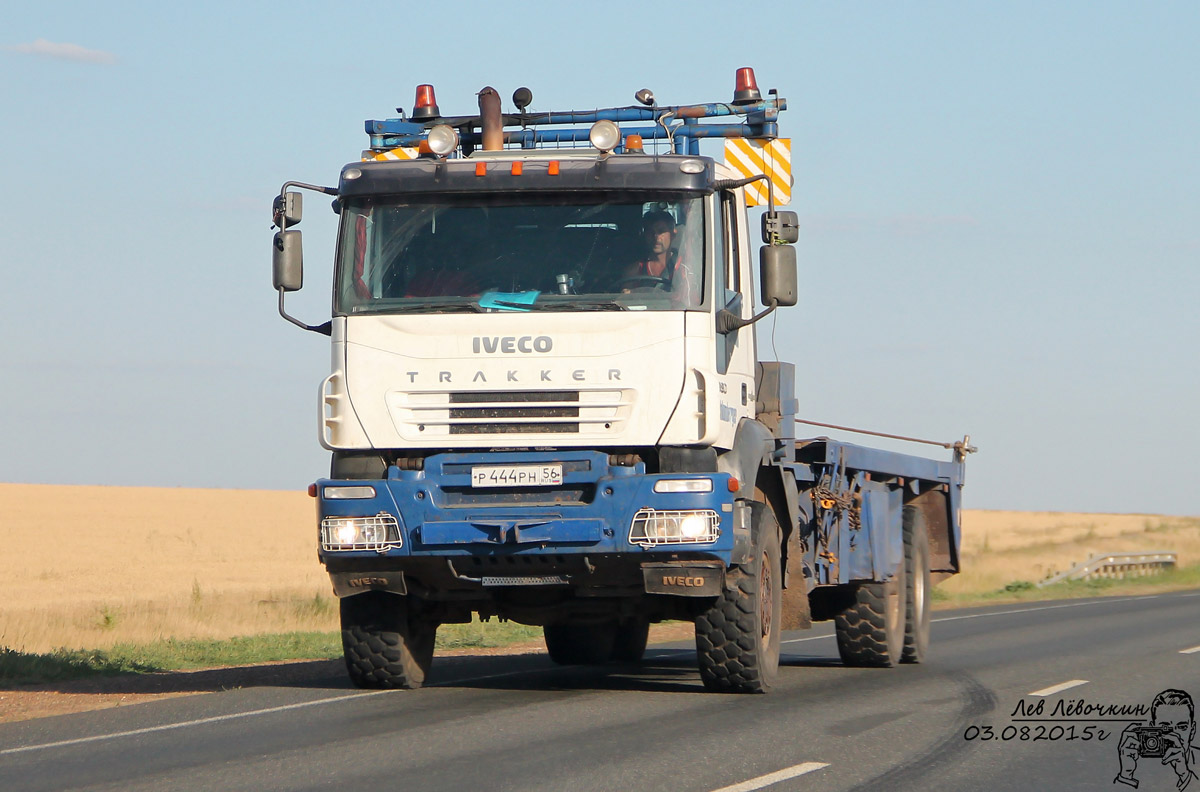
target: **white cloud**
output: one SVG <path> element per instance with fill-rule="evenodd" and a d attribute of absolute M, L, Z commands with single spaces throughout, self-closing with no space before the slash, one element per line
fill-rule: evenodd
<path fill-rule="evenodd" d="M 4 48 L 19 53 L 64 60 L 108 65 L 117 63 L 116 55 L 105 51 L 89 49 L 76 44 L 66 43 L 58 43 L 39 38 L 33 42 L 9 46 Z"/>

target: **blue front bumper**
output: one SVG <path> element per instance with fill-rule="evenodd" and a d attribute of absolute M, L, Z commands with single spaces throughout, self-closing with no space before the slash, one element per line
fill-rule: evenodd
<path fill-rule="evenodd" d="M 364 558 L 447 558 L 519 553 L 537 555 L 636 555 L 648 561 L 670 554 L 686 553 L 690 558 L 708 558 L 729 564 L 734 546 L 733 517 L 734 493 L 729 491 L 730 475 L 721 473 L 646 474 L 643 462 L 630 467 L 610 465 L 607 453 L 592 451 L 553 451 L 545 452 L 505 452 L 445 453 L 426 458 L 423 470 L 403 470 L 390 466 L 387 479 L 371 481 L 323 479 L 317 482 L 319 518 L 394 516 L 400 546 L 378 551 L 321 550 L 322 560 Z M 643 508 L 665 511 L 711 511 L 720 517 L 716 541 L 642 545 L 630 543 L 630 530 L 636 513 Z M 539 465 L 562 464 L 564 473 L 561 487 L 472 488 L 471 468 L 478 465 Z M 654 484 L 661 479 L 712 479 L 711 493 L 655 493 Z M 335 500 L 324 496 L 326 487 L 374 487 L 374 497 Z"/>

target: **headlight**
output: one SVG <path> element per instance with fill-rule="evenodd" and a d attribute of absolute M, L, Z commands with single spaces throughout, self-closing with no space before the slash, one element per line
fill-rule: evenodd
<path fill-rule="evenodd" d="M 662 479 L 655 482 L 653 491 L 657 493 L 707 493 L 713 491 L 713 481 L 709 478 L 693 478 L 691 479 Z"/>
<path fill-rule="evenodd" d="M 384 511 L 374 516 L 364 517 L 327 517 L 322 520 L 320 526 L 320 538 L 322 551 L 373 551 L 381 553 L 402 547 L 403 543 L 396 518 Z"/>
<path fill-rule="evenodd" d="M 715 542 L 720 537 L 720 517 L 714 510 L 660 510 L 644 508 L 637 512 L 632 521 L 629 538 L 630 543 L 646 547 L 669 544 L 702 544 Z"/>

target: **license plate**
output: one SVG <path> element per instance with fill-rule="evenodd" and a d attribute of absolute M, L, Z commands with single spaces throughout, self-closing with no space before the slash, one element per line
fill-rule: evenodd
<path fill-rule="evenodd" d="M 562 464 L 548 465 L 479 466 L 473 466 L 471 470 L 471 485 L 476 488 L 485 487 L 557 486 L 562 484 Z"/>

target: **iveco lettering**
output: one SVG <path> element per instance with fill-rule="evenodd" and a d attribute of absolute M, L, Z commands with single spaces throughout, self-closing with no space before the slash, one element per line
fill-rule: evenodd
<path fill-rule="evenodd" d="M 512 336 L 505 337 L 474 337 L 473 342 L 473 352 L 478 353 L 512 353 L 516 352 L 525 353 L 537 352 L 544 353 L 550 352 L 553 347 L 553 340 L 546 336 L 533 337 L 529 336 L 516 337 Z"/>

